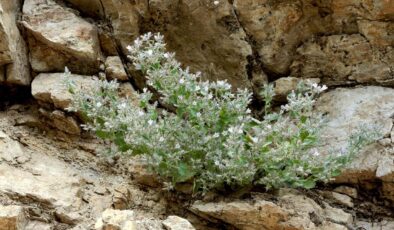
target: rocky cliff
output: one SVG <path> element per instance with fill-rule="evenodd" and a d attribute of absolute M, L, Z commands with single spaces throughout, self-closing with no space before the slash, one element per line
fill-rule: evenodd
<path fill-rule="evenodd" d="M 177 214 L 188 218 L 199 229 L 235 229 L 274 229 L 353 229 L 357 227 L 368 229 L 393 229 L 394 173 L 394 0 L 0 0 L 0 109 L 0 170 L 0 229 L 91 229 L 98 218 L 96 229 L 193 229 L 186 220 L 174 216 L 162 222 L 169 214 Z M 310 79 L 328 85 L 331 90 L 319 99 L 317 109 L 328 115 L 329 127 L 325 130 L 328 145 L 340 145 L 360 123 L 374 123 L 381 126 L 384 138 L 366 149 L 348 169 L 330 185 L 306 195 L 295 191 L 283 191 L 274 198 L 254 194 L 246 200 L 220 198 L 186 207 L 170 199 L 164 199 L 157 190 L 138 187 L 134 182 L 141 176 L 137 166 L 130 166 L 115 159 L 105 159 L 95 156 L 105 145 L 82 132 L 75 117 L 63 110 L 68 106 L 70 96 L 60 82 L 66 65 L 79 85 L 89 85 L 94 75 L 122 82 L 122 93 L 131 97 L 145 85 L 144 79 L 128 60 L 126 47 L 138 36 L 149 31 L 163 33 L 169 50 L 174 51 L 178 60 L 193 71 L 201 71 L 206 79 L 226 79 L 235 87 L 248 88 L 254 92 L 257 106 L 259 101 L 258 93 L 264 83 L 274 81 L 279 103 L 300 79 Z M 141 175 L 142 180 L 152 186 L 152 180 Z M 13 99 L 22 96 L 23 101 L 16 105 Z M 133 213 L 116 211 L 120 209 L 133 209 Z M 129 179 L 130 170 L 135 173 L 133 181 Z"/>

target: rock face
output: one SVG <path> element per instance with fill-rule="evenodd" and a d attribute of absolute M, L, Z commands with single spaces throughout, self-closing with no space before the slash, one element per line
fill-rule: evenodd
<path fill-rule="evenodd" d="M 384 137 L 389 137 L 393 128 L 394 98 L 394 89 L 381 87 L 368 86 L 352 89 L 339 88 L 325 94 L 319 99 L 317 109 L 323 113 L 327 113 L 328 119 L 328 127 L 323 131 L 328 148 L 332 148 L 345 147 L 347 138 L 361 125 L 375 125 Z M 335 181 L 337 183 L 354 183 L 352 184 L 371 182 L 378 180 L 383 182 L 382 192 L 388 199 L 393 199 L 393 190 L 394 177 L 393 156 L 394 150 L 393 145 L 388 138 L 389 142 L 387 146 L 377 143 L 370 145 L 360 153 L 352 163 Z"/>
<path fill-rule="evenodd" d="M 251 200 L 238 200 L 214 203 L 209 203 L 197 202 L 192 205 L 191 210 L 202 217 L 212 220 L 213 219 L 220 220 L 242 230 L 267 229 L 267 230 L 284 229 L 312 229 L 320 230 L 327 229 L 347 229 L 343 225 L 352 224 L 353 220 L 351 215 L 339 209 L 336 209 L 326 204 L 324 209 L 311 199 L 291 191 L 284 191 L 278 198 L 278 202 L 267 201 L 257 195 Z"/>
<path fill-rule="evenodd" d="M 17 26 L 17 19 L 19 11 L 21 7 L 21 1 L 18 0 L 12 1 L 1 0 L 0 3 L 0 83 L 3 82 L 20 85 L 30 85 L 31 80 L 27 55 L 27 49 L 26 44 Z"/>
<path fill-rule="evenodd" d="M 27 29 L 29 36 L 30 59 L 33 70 L 37 72 L 63 71 L 65 66 L 68 66 L 73 73 L 92 74 L 98 72 L 100 53 L 100 45 L 97 30 L 94 26 L 76 15 L 71 10 L 59 5 L 53 1 L 29 0 L 24 2 L 23 11 L 23 26 Z"/>
<path fill-rule="evenodd" d="M 303 78 L 318 77 L 322 79 L 323 83 L 330 85 L 344 85 L 352 83 L 373 83 L 383 85 L 394 85 L 394 73 L 391 66 L 394 62 L 394 50 L 390 49 L 386 51 L 382 52 L 375 50 L 368 40 L 364 37 L 360 35 L 334 35 L 332 36 L 322 37 L 315 41 L 309 41 L 297 49 L 297 56 L 291 67 L 291 75 Z"/>
<path fill-rule="evenodd" d="M 24 230 L 26 225 L 26 219 L 24 211 L 22 207 L 18 206 L 14 206 L 10 205 L 11 206 L 4 206 L 0 205 L 0 229 L 11 230 Z"/>

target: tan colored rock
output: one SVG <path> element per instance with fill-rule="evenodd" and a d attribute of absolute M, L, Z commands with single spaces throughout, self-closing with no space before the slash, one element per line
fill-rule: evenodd
<path fill-rule="evenodd" d="M 64 84 L 64 73 L 42 73 L 35 77 L 31 85 L 33 97 L 38 100 L 43 102 L 53 104 L 57 108 L 64 110 L 70 105 L 72 96 Z M 71 74 L 70 79 L 76 83 L 77 87 L 82 87 L 80 88 L 88 87 L 94 83 L 93 77 L 87 76 L 77 75 Z"/>
<path fill-rule="evenodd" d="M 13 140 L 7 135 L 1 131 L 0 132 L 0 162 L 3 161 L 13 165 L 22 164 L 30 160 L 30 156 L 19 142 Z"/>
<path fill-rule="evenodd" d="M 335 223 L 342 224 L 350 226 L 353 224 L 353 218 L 351 214 L 347 213 L 341 209 L 335 208 L 332 207 L 327 204 L 325 204 L 324 214 L 327 219 Z"/>
<path fill-rule="evenodd" d="M 219 219 L 242 230 L 266 229 L 278 229 L 282 228 L 289 217 L 287 212 L 272 202 L 261 200 L 252 203 L 245 201 L 236 201 L 225 203 L 226 202 L 210 203 L 195 202 L 192 206 L 190 210 L 196 213 L 206 215 L 212 218 Z"/>
<path fill-rule="evenodd" d="M 7 83 L 21 85 L 30 85 L 31 79 L 27 55 L 27 49 L 25 41 L 21 35 L 17 26 L 17 18 L 19 11 L 21 1 L 13 0 L 15 1 L 1 1 L 0 5 L 0 69 L 4 69 L 0 71 L 0 82 L 5 80 Z M 6 68 L 6 75 L 3 73 Z"/>
<path fill-rule="evenodd" d="M 392 110 L 394 107 L 394 89 L 389 88 L 369 86 L 351 89 L 339 88 L 324 94 L 320 97 L 317 103 L 317 110 L 327 115 L 328 120 L 327 127 L 322 131 L 327 148 L 339 149 L 347 146 L 347 138 L 362 125 L 374 125 L 378 127 L 380 132 L 383 136 L 389 135 L 392 124 Z M 391 168 L 385 168 L 383 165 L 393 160 L 393 155 L 389 153 L 386 148 L 376 143 L 364 148 L 338 178 L 334 178 L 336 183 L 353 183 L 357 184 L 364 181 L 372 181 L 377 179 L 386 175 L 388 180 L 392 180 Z M 381 170 L 377 171 L 380 164 Z"/>
<path fill-rule="evenodd" d="M 335 192 L 347 195 L 351 197 L 356 199 L 358 198 L 358 194 L 357 189 L 353 188 L 354 187 L 343 186 L 339 186 L 334 189 Z"/>
<path fill-rule="evenodd" d="M 75 173 L 70 168 L 66 168 L 64 163 L 43 155 L 36 154 L 29 162 L 25 163 L 25 169 L 23 169 L 12 167 L 4 163 L 0 163 L 0 193 L 16 199 L 17 198 L 22 201 L 26 200 L 30 202 L 34 202 L 53 209 L 61 208 L 70 212 L 74 208 L 79 207 L 81 201 L 79 197 L 79 179 L 72 175 Z M 51 168 L 47 166 L 51 164 Z"/>
<path fill-rule="evenodd" d="M 358 22 L 357 20 L 359 30 L 361 34 L 362 34 L 367 38 L 370 43 L 371 44 L 380 47 L 394 46 L 394 23 L 392 22 L 373 21 L 367 20 L 359 20 Z"/>
<path fill-rule="evenodd" d="M 189 221 L 183 218 L 176 216 L 168 216 L 163 222 L 163 224 L 166 230 L 195 230 L 195 229 Z"/>
<path fill-rule="evenodd" d="M 292 91 L 296 89 L 298 84 L 301 80 L 300 78 L 290 77 L 283 77 L 285 78 L 280 78 L 274 81 L 274 90 L 275 94 L 274 99 L 278 101 L 285 101 L 288 94 Z M 316 78 L 312 79 L 305 79 L 305 81 L 309 81 L 315 83 L 319 83 L 320 81 L 320 79 Z"/>
<path fill-rule="evenodd" d="M 351 225 L 353 221 L 352 216 L 339 209 L 332 208 L 328 204 L 324 209 L 313 200 L 301 194 L 294 190 L 280 189 L 277 197 L 278 201 L 275 203 L 264 200 L 264 196 L 259 196 L 259 194 L 254 194 L 253 199 L 245 200 L 239 200 L 224 202 L 218 202 L 204 203 L 200 201 L 195 202 L 191 207 L 191 211 L 208 220 L 214 221 L 218 219 L 239 229 L 261 229 L 274 230 L 278 229 L 311 230 L 345 229 L 341 224 Z"/>
<path fill-rule="evenodd" d="M 52 0 L 45 1 L 37 0 L 25 0 L 23 8 L 23 26 L 27 29 L 29 36 L 31 66 L 35 72 L 63 71 L 65 66 L 68 66 L 73 73 L 92 74 L 98 72 L 99 62 L 99 58 L 101 58 L 100 46 L 96 27 L 74 14 L 71 10 L 59 5 Z"/>
<path fill-rule="evenodd" d="M 150 172 L 148 168 L 147 164 L 142 158 L 138 157 L 134 157 L 132 162 L 130 162 L 129 171 L 135 181 L 140 184 L 151 187 L 158 187 L 162 184 L 160 183 L 158 175 L 153 172 Z"/>
<path fill-rule="evenodd" d="M 119 211 L 121 210 L 106 209 L 102 214 L 101 218 L 98 219 L 94 227 L 97 230 L 137 230 L 136 225 L 137 224 L 133 221 L 135 217 L 135 216 L 134 212 L 130 210 L 125 210 Z"/>
<path fill-rule="evenodd" d="M 390 230 L 394 229 L 394 221 L 392 220 L 384 220 L 377 222 L 363 221 L 357 221 L 355 224 L 356 227 L 361 228 L 368 230 Z"/>
<path fill-rule="evenodd" d="M 270 72 L 281 74 L 286 74 L 293 59 L 295 48 L 303 41 L 317 33 L 325 31 L 324 19 L 320 17 L 319 13 L 317 8 L 312 6 L 310 1 L 282 1 L 250 0 L 234 0 L 234 6 L 238 13 L 239 19 L 247 34 L 251 36 L 255 43 L 254 45 L 257 50 L 263 64 Z"/>
<path fill-rule="evenodd" d="M 9 206 L 4 206 L 0 205 L 0 229 L 9 230 L 25 230 L 25 227 L 27 223 L 27 221 L 23 208 L 19 206 L 13 206 L 15 205 Z"/>
<path fill-rule="evenodd" d="M 336 202 L 342 205 L 344 205 L 351 208 L 354 207 L 354 202 L 353 204 L 352 198 L 346 195 L 335 192 L 332 192 L 332 197 L 335 201 Z"/>
<path fill-rule="evenodd" d="M 128 77 L 123 65 L 123 64 L 119 56 L 110 56 L 109 58 L 108 56 L 105 62 L 105 70 L 107 78 L 111 80 L 117 79 L 119 81 L 127 81 L 128 79 Z"/>
<path fill-rule="evenodd" d="M 50 115 L 50 119 L 52 120 L 53 124 L 54 127 L 66 133 L 74 135 L 79 135 L 81 132 L 81 128 L 80 128 L 78 123 L 73 117 L 69 116 L 67 116 L 64 112 L 59 110 L 54 110 Z"/>
<path fill-rule="evenodd" d="M 119 94 L 121 97 L 125 97 L 130 99 L 135 106 L 139 106 L 140 101 L 139 98 L 138 93 L 131 84 L 132 83 L 127 82 L 125 83 L 121 83 L 119 87 Z"/>
<path fill-rule="evenodd" d="M 149 17 L 157 27 L 150 25 L 149 27 L 164 34 L 168 49 L 176 52 L 176 58 L 185 66 L 190 66 L 192 71 L 201 71 L 206 79 L 215 80 L 220 80 L 227 79 L 234 87 L 245 88 L 252 88 L 247 73 L 248 58 L 251 58 L 252 52 L 251 47 L 247 41 L 247 36 L 238 21 L 232 5 L 227 1 L 219 1 L 217 5 L 212 1 L 202 1 L 198 0 L 182 1 L 173 0 L 165 1 L 155 0 L 149 2 Z"/>
<path fill-rule="evenodd" d="M 297 55 L 291 66 L 291 75 L 295 77 L 306 78 L 310 78 L 317 77 L 321 78 L 323 84 L 332 85 L 344 85 L 352 83 L 370 83 L 390 85 L 394 84 L 394 76 L 390 66 L 390 61 L 385 61 L 391 59 L 394 52 L 381 52 L 373 49 L 367 40 L 362 35 L 331 35 L 333 36 L 321 37 L 315 41 L 311 40 L 305 43 L 297 49 Z"/>

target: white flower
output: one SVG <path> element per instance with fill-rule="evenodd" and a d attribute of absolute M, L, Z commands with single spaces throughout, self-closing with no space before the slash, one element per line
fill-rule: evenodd
<path fill-rule="evenodd" d="M 200 86 L 197 85 L 195 88 L 196 91 L 199 91 L 201 89 Z"/>
<path fill-rule="evenodd" d="M 201 113 L 199 112 L 197 112 L 196 115 L 197 117 L 201 117 Z"/>
<path fill-rule="evenodd" d="M 220 136 L 219 133 L 214 133 L 213 138 L 218 138 Z"/>
<path fill-rule="evenodd" d="M 150 126 L 154 124 L 154 121 L 152 120 L 148 120 L 148 123 Z"/>
<path fill-rule="evenodd" d="M 183 84 L 185 81 L 184 77 L 183 79 L 182 77 L 179 81 L 180 84 Z"/>
<path fill-rule="evenodd" d="M 143 111 L 139 111 L 138 114 L 140 116 L 144 116 L 145 113 Z"/>
<path fill-rule="evenodd" d="M 165 140 L 164 137 L 160 137 L 159 140 L 159 142 L 163 142 Z"/>
<path fill-rule="evenodd" d="M 169 53 L 165 53 L 164 56 L 165 58 L 169 58 L 170 56 L 170 54 Z"/>
<path fill-rule="evenodd" d="M 98 108 L 102 106 L 102 103 L 101 102 L 97 102 L 96 104 L 96 108 L 97 106 Z"/>
<path fill-rule="evenodd" d="M 219 3 L 219 1 L 217 0 L 213 2 L 215 4 L 213 5 L 218 5 Z"/>
<path fill-rule="evenodd" d="M 196 106 L 197 104 L 196 100 L 195 102 L 194 100 L 192 103 L 193 106 Z"/>
<path fill-rule="evenodd" d="M 180 147 L 179 143 L 178 142 L 175 146 L 176 149 L 179 149 Z"/>
<path fill-rule="evenodd" d="M 152 56 L 153 54 L 153 50 L 149 50 L 146 52 L 148 56 Z"/>

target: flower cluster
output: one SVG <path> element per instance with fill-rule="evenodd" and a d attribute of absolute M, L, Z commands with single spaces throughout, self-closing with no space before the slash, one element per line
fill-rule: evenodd
<path fill-rule="evenodd" d="M 348 154 L 325 156 L 319 153 L 319 143 L 320 131 L 325 124 L 322 116 L 313 112 L 313 106 L 316 96 L 327 88 L 307 82 L 301 82 L 296 90 L 288 95 L 288 103 L 274 112 L 271 108 L 271 101 L 274 95 L 272 85 L 267 85 L 262 93 L 265 103 L 265 115 L 263 120 L 254 119 L 248 107 L 252 96 L 248 90 L 232 90 L 230 84 L 225 81 L 202 81 L 200 73 L 192 73 L 187 69 L 181 68 L 181 64 L 175 59 L 175 54 L 167 52 L 162 35 L 148 33 L 135 40 L 134 45 L 127 47 L 130 53 L 129 58 L 134 64 L 135 68 L 146 75 L 148 88 L 140 94 L 140 106 L 136 107 L 126 98 L 119 98 L 117 91 L 118 83 L 98 79 L 89 91 L 79 92 L 70 82 L 69 87 L 74 96 L 71 110 L 80 112 L 88 121 L 84 128 L 95 132 L 99 137 L 111 140 L 118 151 L 133 155 L 144 155 L 153 171 L 174 185 L 184 182 L 192 182 L 196 191 L 207 191 L 212 189 L 237 188 L 254 184 L 261 184 L 269 188 L 274 188 L 287 186 L 309 188 L 314 187 L 317 181 L 326 180 L 336 175 L 351 159 L 351 155 L 372 139 L 362 138 L 349 143 Z M 150 103 L 152 96 L 151 89 L 160 95 L 159 101 L 171 110 L 158 110 L 158 103 Z"/>

